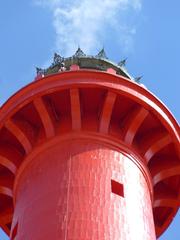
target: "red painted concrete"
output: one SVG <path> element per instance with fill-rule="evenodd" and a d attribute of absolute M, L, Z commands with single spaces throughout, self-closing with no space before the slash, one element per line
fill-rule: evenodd
<path fill-rule="evenodd" d="M 87 140 L 81 140 L 76 139 L 63 142 L 58 142 L 51 147 L 37 154 L 25 167 L 21 173 L 16 184 L 16 199 L 13 225 L 18 224 L 18 240 L 45 239 L 77 239 L 81 240 L 90 239 L 103 239 L 114 240 L 122 239 L 155 240 L 155 233 L 151 205 L 150 193 L 148 185 L 140 168 L 128 156 L 101 143 L 97 143 L 91 139 Z M 111 184 L 111 179 L 124 185 L 124 197 L 112 193 Z"/>
<path fill-rule="evenodd" d="M 26 86 L 9 99 L 0 109 L 0 227 L 15 240 L 26 239 L 61 239 L 65 240 L 76 239 L 90 240 L 90 239 L 153 240 L 164 232 L 173 219 L 180 205 L 180 147 L 179 125 L 165 106 L 145 88 L 134 82 L 116 74 L 112 71 L 102 72 L 95 70 L 80 69 L 73 66 L 71 70 L 50 75 L 39 79 Z"/>

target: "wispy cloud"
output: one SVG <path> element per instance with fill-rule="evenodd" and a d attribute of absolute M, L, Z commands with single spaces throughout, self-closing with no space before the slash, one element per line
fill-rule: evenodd
<path fill-rule="evenodd" d="M 48 7 L 53 15 L 53 24 L 55 31 L 56 35 L 56 39 L 55 48 L 56 49 L 66 56 L 71 55 L 76 49 L 79 44 L 86 53 L 91 53 L 95 50 L 101 48 L 104 42 L 106 42 L 109 32 L 110 31 L 116 33 L 117 37 L 120 36 L 121 45 L 126 48 L 130 47 L 133 41 L 133 37 L 136 32 L 135 25 L 129 24 L 124 20 L 123 21 L 124 16 L 134 12 L 138 13 L 141 9 L 142 0 L 73 0 L 34 0 L 36 4 L 42 7 Z"/>

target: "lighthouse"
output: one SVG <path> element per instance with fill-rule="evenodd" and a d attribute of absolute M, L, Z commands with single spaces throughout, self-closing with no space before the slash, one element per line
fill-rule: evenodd
<path fill-rule="evenodd" d="M 35 80 L 14 94 L 0 109 L 0 226 L 9 235 L 11 240 L 147 240 L 156 240 L 168 227 L 178 210 L 180 203 L 180 145 L 179 126 L 175 119 L 165 105 L 140 82 L 140 78 L 133 78 L 126 70 L 124 60 L 117 64 L 108 59 L 104 48 L 95 56 L 86 55 L 79 47 L 73 56 L 65 58 L 56 53 L 51 66 L 46 69 L 37 68 L 37 75 Z"/>

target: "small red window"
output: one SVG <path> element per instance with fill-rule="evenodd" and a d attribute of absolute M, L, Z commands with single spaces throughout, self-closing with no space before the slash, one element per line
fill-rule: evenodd
<path fill-rule="evenodd" d="M 116 181 L 112 180 L 111 181 L 111 189 L 112 193 L 113 193 L 122 197 L 124 197 L 124 189 L 123 184 L 120 183 Z"/>

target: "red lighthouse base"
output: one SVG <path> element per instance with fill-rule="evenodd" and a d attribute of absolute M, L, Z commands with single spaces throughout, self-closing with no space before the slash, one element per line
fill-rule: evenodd
<path fill-rule="evenodd" d="M 134 82 L 112 72 L 111 69 L 104 72 L 97 70 L 79 69 L 73 70 L 48 75 L 30 84 L 18 92 L 2 106 L 0 113 L 0 227 L 14 240 L 128 240 L 155 240 L 165 231 L 173 219 L 179 207 L 180 172 L 179 143 L 179 125 L 163 104 L 146 89 Z"/>
<path fill-rule="evenodd" d="M 138 165 L 137 160 L 132 158 L 129 154 L 122 151 L 117 150 L 109 144 L 91 139 L 63 139 L 58 137 L 41 146 L 31 153 L 21 167 L 15 183 L 15 211 L 13 221 L 13 225 L 18 227 L 18 240 L 30 240 L 34 239 L 39 240 L 50 239 L 57 240 L 61 239 L 66 240 L 88 240 L 92 239 L 101 240 L 132 240 L 136 239 L 141 240 L 156 240 L 154 227 L 148 178 L 142 166 Z"/>

